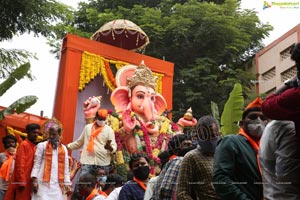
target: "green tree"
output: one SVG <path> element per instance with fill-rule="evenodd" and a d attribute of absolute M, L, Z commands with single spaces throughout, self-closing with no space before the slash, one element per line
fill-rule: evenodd
<path fill-rule="evenodd" d="M 0 13 L 1 13 L 0 22 L 0 42 L 10 39 L 17 35 L 20 35 L 24 33 L 34 33 L 35 36 L 43 36 L 51 38 L 56 38 L 55 32 L 61 23 L 66 23 L 73 20 L 73 16 L 72 11 L 70 7 L 55 0 L 16 0 L 12 1 L 8 0 L 1 0 Z M 5 78 L 21 64 L 27 62 L 31 58 L 35 58 L 35 55 L 25 50 L 15 49 L 0 49 L 0 61 L 1 65 L 0 72 L 0 78 Z"/>
<path fill-rule="evenodd" d="M 210 102 L 213 101 L 217 103 L 219 108 L 223 108 L 228 95 L 235 83 L 242 83 L 245 98 L 250 87 L 252 86 L 250 80 L 254 78 L 254 74 L 247 72 L 246 68 L 254 57 L 255 53 L 263 47 L 262 41 L 269 33 L 272 29 L 271 25 L 262 24 L 254 10 L 244 10 L 240 9 L 240 1 L 236 0 L 214 1 L 198 1 L 194 0 L 178 1 L 167 0 L 155 1 L 152 5 L 148 4 L 151 1 L 124 1 L 92 0 L 88 3 L 81 3 L 78 11 L 74 12 L 76 17 L 73 23 L 65 25 L 65 30 L 69 30 L 73 33 L 85 37 L 89 37 L 105 23 L 114 19 L 127 19 L 132 21 L 138 25 L 146 32 L 150 39 L 150 44 L 146 47 L 145 54 L 159 58 L 164 58 L 169 61 L 175 63 L 173 103 L 173 115 L 175 120 L 182 116 L 188 107 L 192 107 L 197 118 L 204 115 L 211 113 Z M 129 2 L 128 6 L 125 5 Z"/>
<path fill-rule="evenodd" d="M 35 36 L 43 36 L 51 38 L 57 38 L 56 31 L 62 23 L 66 23 L 70 20 L 73 21 L 73 16 L 70 7 L 58 2 L 54 0 L 16 0 L 12 1 L 8 0 L 1 0 L 0 13 L 1 13 L 0 22 L 0 42 L 5 40 L 12 39 L 15 35 L 19 35 L 25 33 L 34 33 Z M 5 79 L 0 85 L 0 97 L 19 80 L 25 77 L 29 78 L 31 81 L 34 78 L 30 71 L 30 64 L 25 62 L 29 62 L 30 58 L 36 58 L 35 54 L 21 49 L 8 49 L 0 48 L 0 79 Z M 0 112 L 0 120 L 4 118 L 8 114 L 15 112 L 20 113 L 24 111 L 37 101 L 37 96 L 25 96 L 17 100 L 6 109 Z"/>

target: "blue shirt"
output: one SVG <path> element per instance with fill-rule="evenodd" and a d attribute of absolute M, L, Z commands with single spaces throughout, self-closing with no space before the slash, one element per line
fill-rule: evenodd
<path fill-rule="evenodd" d="M 124 184 L 119 194 L 119 200 L 143 200 L 144 198 L 145 191 L 144 190 L 141 186 L 139 186 L 137 182 L 131 180 Z"/>

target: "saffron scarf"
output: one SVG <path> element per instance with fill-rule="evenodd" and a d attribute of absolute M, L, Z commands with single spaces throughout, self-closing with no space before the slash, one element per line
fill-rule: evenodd
<path fill-rule="evenodd" d="M 97 196 L 98 190 L 96 189 L 97 188 L 93 189 L 91 193 L 90 193 L 88 197 L 87 196 L 85 200 L 92 200 L 95 196 L 96 194 Z"/>
<path fill-rule="evenodd" d="M 262 176 L 262 172 L 259 159 L 258 153 L 259 147 L 259 143 L 255 142 L 252 138 L 248 136 L 242 128 L 241 129 L 240 127 L 239 134 L 245 137 L 249 142 L 254 150 L 255 150 L 256 154 L 256 160 L 258 168 L 259 171 L 261 176 Z M 262 186 L 263 188 L 263 185 Z M 262 198 L 263 200 L 263 197 Z"/>
<path fill-rule="evenodd" d="M 172 160 L 176 158 L 178 156 L 174 154 L 175 155 L 170 156 L 169 159 L 170 160 Z"/>
<path fill-rule="evenodd" d="M 108 196 L 104 191 L 100 190 L 99 189 L 99 194 L 105 197 L 109 197 Z"/>
<path fill-rule="evenodd" d="M 255 142 L 250 136 L 248 136 L 242 128 L 240 128 L 239 133 L 239 134 L 243 136 L 247 139 L 254 150 L 255 150 L 256 154 L 256 159 L 259 171 L 260 171 L 260 174 L 262 174 L 259 160 L 258 153 L 259 147 L 259 143 Z"/>
<path fill-rule="evenodd" d="M 46 145 L 45 156 L 44 171 L 43 178 L 43 182 L 45 182 L 49 183 L 50 181 L 51 172 L 52 164 L 53 149 L 51 143 L 48 141 Z M 59 184 L 63 186 L 64 180 L 65 160 L 65 151 L 62 145 L 60 143 L 57 148 L 58 150 L 58 176 Z"/>
<path fill-rule="evenodd" d="M 133 180 L 138 183 L 139 186 L 145 191 L 146 190 L 146 186 L 143 181 L 140 180 L 135 177 L 133 177 Z"/>
<path fill-rule="evenodd" d="M 10 173 L 12 165 L 14 158 L 14 154 L 11 154 L 7 151 L 5 151 L 6 156 L 6 160 L 3 163 L 0 170 L 0 178 L 3 178 L 7 183 L 10 177 Z"/>
<path fill-rule="evenodd" d="M 91 129 L 91 133 L 89 142 L 87 146 L 87 151 L 91 153 L 94 152 L 94 140 L 101 132 L 104 126 L 101 126 L 96 129 L 94 127 L 96 126 L 96 122 L 94 122 Z"/>

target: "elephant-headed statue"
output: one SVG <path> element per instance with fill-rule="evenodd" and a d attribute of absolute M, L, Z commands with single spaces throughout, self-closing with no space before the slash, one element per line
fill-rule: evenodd
<path fill-rule="evenodd" d="M 139 152 L 147 154 L 150 160 L 152 174 L 156 173 L 154 166 L 158 166 L 159 162 L 158 154 L 162 151 L 167 150 L 167 145 L 171 137 L 175 134 L 182 133 L 185 126 L 191 126 L 190 119 L 183 118 L 179 120 L 177 124 L 171 121 L 164 113 L 167 109 L 167 103 L 163 96 L 157 92 L 156 85 L 156 77 L 153 75 L 151 70 L 142 61 L 139 66 L 127 65 L 118 70 L 116 77 L 117 88 L 112 93 L 110 99 L 116 111 L 111 112 L 107 119 L 107 123 L 111 126 L 115 133 L 115 137 L 117 145 L 117 150 L 115 158 L 116 165 L 122 168 L 121 171 L 125 171 L 124 167 L 129 161 L 131 154 Z M 93 121 L 96 112 L 100 107 L 101 97 L 89 97 L 84 103 L 84 113 L 88 124 L 92 119 Z M 195 125 L 195 119 L 192 117 L 192 125 Z"/>
<path fill-rule="evenodd" d="M 158 154 L 161 151 L 166 150 L 168 141 L 175 133 L 179 131 L 178 126 L 162 114 L 167 108 L 167 104 L 163 96 L 156 92 L 156 77 L 153 75 L 151 70 L 142 62 L 139 66 L 129 65 L 123 67 L 117 72 L 116 77 L 117 88 L 111 93 L 111 101 L 115 108 L 116 112 L 112 115 L 120 120 L 119 127 L 115 129 L 116 140 L 118 144 L 117 159 L 119 163 L 128 161 L 128 155 L 137 152 L 145 152 L 153 163 L 159 163 Z"/>

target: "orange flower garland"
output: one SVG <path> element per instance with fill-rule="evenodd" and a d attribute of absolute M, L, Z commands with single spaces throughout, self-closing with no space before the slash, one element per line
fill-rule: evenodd
<path fill-rule="evenodd" d="M 114 87 L 117 87 L 115 78 L 109 64 L 109 62 L 105 61 L 104 64 L 105 64 L 105 68 L 107 72 L 108 77 L 110 81 Z"/>

